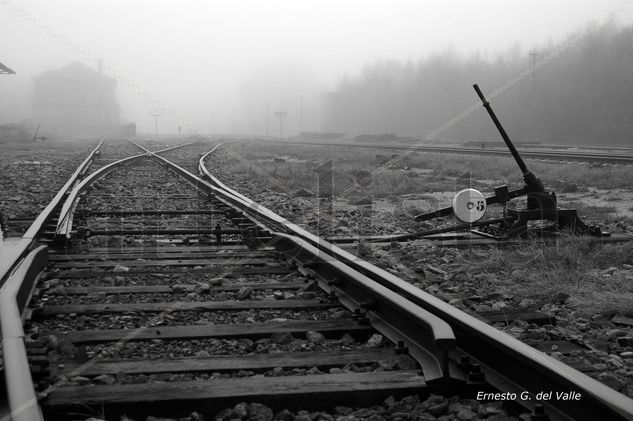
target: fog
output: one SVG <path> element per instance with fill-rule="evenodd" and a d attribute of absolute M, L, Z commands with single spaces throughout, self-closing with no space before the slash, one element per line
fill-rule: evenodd
<path fill-rule="evenodd" d="M 117 93 L 122 122 L 136 122 L 138 133 L 154 133 L 154 120 L 149 111 L 164 107 L 166 111 L 158 120 L 158 134 L 176 134 L 180 125 L 184 134 L 198 132 L 208 134 L 265 134 L 267 109 L 269 135 L 279 135 L 279 120 L 274 117 L 275 111 L 286 111 L 289 117 L 284 121 L 283 136 L 329 128 L 326 94 L 335 90 L 343 78 L 356 78 L 367 65 L 381 60 L 418 61 L 449 50 L 466 57 L 476 54 L 491 59 L 520 45 L 522 54 L 565 40 L 570 33 L 607 18 L 621 25 L 633 24 L 633 9 L 628 1 L 527 1 L 333 1 L 315 0 L 191 1 L 57 0 L 26 0 L 18 2 L 0 0 L 0 62 L 14 70 L 16 75 L 0 75 L 0 124 L 35 120 L 32 104 L 33 77 L 78 60 L 97 70 L 97 60 L 102 60 L 104 73 L 118 80 Z M 454 109 L 436 119 L 448 121 L 463 109 Z"/>

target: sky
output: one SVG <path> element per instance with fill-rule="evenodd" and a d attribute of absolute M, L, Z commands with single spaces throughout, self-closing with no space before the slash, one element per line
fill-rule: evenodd
<path fill-rule="evenodd" d="M 0 0 L 0 62 L 16 71 L 16 75 L 0 75 L 0 124 L 32 119 L 32 77 L 78 60 L 94 68 L 98 59 L 103 61 L 105 72 L 119 79 L 117 90 L 122 120 L 135 122 L 140 133 L 154 131 L 155 121 L 149 111 L 162 108 L 166 111 L 159 119 L 159 133 L 176 133 L 180 125 L 184 134 L 198 132 L 209 134 L 264 134 L 268 109 L 268 130 L 275 135 L 279 130 L 279 120 L 274 118 L 274 111 L 287 111 L 285 136 L 300 130 L 319 130 L 323 93 L 333 90 L 341 77 L 359 74 L 365 64 L 380 60 L 418 60 L 449 49 L 465 55 L 476 53 L 494 55 L 520 43 L 523 54 L 542 45 L 563 40 L 568 34 L 605 18 L 614 11 L 619 10 L 615 22 L 621 25 L 633 25 L 633 0 L 264 0 Z"/>

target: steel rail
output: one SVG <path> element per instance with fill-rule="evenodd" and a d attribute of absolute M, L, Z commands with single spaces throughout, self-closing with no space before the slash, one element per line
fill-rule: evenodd
<path fill-rule="evenodd" d="M 74 212 L 78 202 L 80 193 L 87 189 L 87 187 L 97 180 L 105 176 L 119 166 L 125 163 L 130 163 L 143 157 L 147 157 L 147 154 L 140 154 L 118 160 L 103 167 L 94 172 L 87 177 L 72 190 L 63 204 L 56 229 L 56 236 L 63 236 L 67 238 L 70 238 L 72 228 Z"/>
<path fill-rule="evenodd" d="M 45 225 L 50 219 L 55 211 L 61 203 L 65 195 L 78 181 L 98 154 L 99 149 L 103 142 L 103 138 L 95 148 L 78 167 L 65 184 L 60 189 L 50 202 L 32 223 L 21 239 L 0 258 L 0 287 L 5 278 L 12 268 L 19 262 L 20 258 L 24 257 L 38 235 L 43 229 Z"/>
<path fill-rule="evenodd" d="M 284 144 L 318 146 L 350 147 L 376 149 L 399 150 L 411 152 L 425 152 L 458 154 L 503 156 L 510 157 L 507 149 L 474 148 L 428 145 L 406 145 L 390 144 L 390 145 L 366 143 L 336 142 L 313 142 L 291 141 L 273 141 L 267 140 L 266 143 L 273 144 Z M 585 152 L 562 152 L 543 150 L 527 150 L 521 147 L 521 156 L 534 159 L 546 159 L 604 163 L 619 164 L 633 164 L 633 155 L 621 154 L 605 154 Z"/>
<path fill-rule="evenodd" d="M 612 150 L 629 151 L 633 151 L 633 148 L 624 146 L 608 146 L 586 145 L 574 145 L 552 144 L 525 144 L 521 147 L 535 149 L 542 148 L 546 150 L 549 149 L 576 149 L 599 150 Z"/>
<path fill-rule="evenodd" d="M 70 238 L 72 228 L 74 212 L 78 203 L 80 194 L 88 188 L 92 183 L 105 176 L 122 164 L 131 162 L 150 155 L 147 153 L 143 153 L 115 161 L 99 169 L 87 177 L 74 187 L 63 204 L 56 229 L 56 235 L 61 236 L 66 238 Z M 162 153 L 186 146 L 192 143 L 187 143 L 162 149 L 153 153 Z"/>
<path fill-rule="evenodd" d="M 266 230 L 272 225 L 282 231 L 275 236 L 279 242 L 292 240 L 301 244 L 300 250 L 309 251 L 326 264 L 345 264 L 372 281 L 421 307 L 430 313 L 448 322 L 457 335 L 457 344 L 477 361 L 485 366 L 488 379 L 492 384 L 518 390 L 538 391 L 548 387 L 554 390 L 577 390 L 582 392 L 584 400 L 551 404 L 545 403 L 551 410 L 550 419 L 633 419 L 633 401 L 592 379 L 470 316 L 390 274 L 319 238 L 236 192 L 237 195 L 205 181 L 154 153 L 149 152 L 150 157 L 171 167 L 191 184 L 213 192 L 223 200 L 254 218 Z M 498 373 L 499 361 L 503 363 L 501 368 L 509 373 Z M 508 385 L 508 377 L 517 383 Z M 198 165 L 204 166 L 203 157 Z"/>
<path fill-rule="evenodd" d="M 457 379 L 462 380 L 456 370 L 450 368 L 449 352 L 455 348 L 456 344 L 454 333 L 449 325 L 432 314 L 352 268 L 334 257 L 321 251 L 306 241 L 295 236 L 279 233 L 273 233 L 278 249 L 297 260 L 314 266 L 319 265 L 319 273 L 328 273 L 330 279 L 338 279 L 335 289 L 329 290 L 344 296 L 367 296 L 371 304 L 355 303 L 355 310 L 367 311 L 376 327 L 379 322 L 383 332 L 393 330 L 403 333 L 404 337 L 397 335 L 391 338 L 394 343 L 405 338 L 411 355 L 421 362 L 426 382 L 432 384 L 435 380 L 439 383 Z M 429 334 L 420 335 L 420 326 Z M 344 278 L 351 282 L 342 282 Z"/>
<path fill-rule="evenodd" d="M 38 421 L 42 419 L 31 377 L 25 375 L 29 370 L 22 325 L 22 314 L 33 288 L 36 275 L 46 266 L 47 247 L 43 246 L 31 251 L 36 243 L 36 239 L 61 203 L 65 195 L 82 177 L 99 152 L 104 139 L 101 139 L 97 145 L 77 168 L 45 208 L 36 218 L 20 240 L 8 249 L 0 258 L 0 336 L 2 340 L 4 367 L 4 382 L 7 390 L 9 411 L 11 419 L 21 421 Z"/>
<path fill-rule="evenodd" d="M 43 419 L 31 377 L 29 363 L 25 347 L 25 336 L 22 324 L 22 315 L 39 274 L 46 266 L 48 262 L 48 246 L 40 246 L 27 255 L 13 273 L 8 277 L 7 281 L 0 290 L 0 326 L 4 366 L 4 380 L 7 387 L 8 402 L 10 409 L 10 416 L 12 421 L 38 421 Z"/>
<path fill-rule="evenodd" d="M 2 340 L 4 367 L 4 380 L 7 392 L 10 418 L 15 421 L 40 421 L 42 417 L 31 377 L 24 374 L 29 372 L 29 365 L 24 340 L 24 332 L 22 326 L 22 314 L 34 287 L 37 276 L 46 265 L 48 249 L 46 245 L 33 250 L 37 238 L 60 205 L 66 194 L 72 195 L 85 180 L 79 182 L 99 152 L 104 138 L 98 144 L 78 167 L 50 202 L 34 221 L 21 239 L 15 244 L 8 248 L 8 252 L 2 255 L 0 261 L 0 336 Z M 69 208 L 66 200 L 62 206 Z"/>
<path fill-rule="evenodd" d="M 348 265 L 337 260 L 329 254 L 325 254 L 304 239 L 282 232 L 272 231 L 273 242 L 284 241 L 293 241 L 295 246 L 285 252 L 291 255 L 298 253 L 308 253 L 311 257 L 334 269 L 340 275 L 351 281 L 371 297 L 380 297 L 381 302 L 390 307 L 398 309 L 393 314 L 407 314 L 416 321 L 415 325 L 427 332 L 417 342 L 426 344 L 417 353 L 418 360 L 424 368 L 425 376 L 430 381 L 448 381 L 451 374 L 449 366 L 448 352 L 455 347 L 455 340 L 452 329 L 441 319 L 416 306 L 417 313 L 411 308 L 411 304 L 402 300 L 400 296 L 394 294 Z M 160 156 L 151 154 L 157 161 L 171 168 L 177 175 L 181 176 L 196 188 L 205 188 L 221 199 L 256 218 L 266 211 L 272 216 L 279 218 L 279 216 L 247 199 L 245 200 L 209 183 L 179 166 Z M 272 225 L 285 227 L 270 219 L 266 219 L 264 223 L 259 222 L 263 229 L 270 229 Z M 401 334 L 409 338 L 415 334 Z M 397 325 L 389 328 L 397 330 Z M 258 209 L 255 213 L 253 208 Z"/>
<path fill-rule="evenodd" d="M 204 163 L 207 156 L 224 145 L 220 144 L 199 159 L 199 170 L 209 178 L 214 185 L 243 202 L 244 210 L 263 220 L 272 222 L 288 233 L 305 240 L 323 252 L 329 254 L 391 290 L 403 296 L 433 314 L 448 322 L 454 330 L 458 341 L 457 346 L 480 363 L 485 369 L 489 382 L 499 389 L 519 393 L 525 391 L 535 394 L 542 390 L 577 391 L 583 396 L 581 401 L 567 401 L 541 402 L 549 411 L 552 419 L 624 419 L 633 420 L 633 400 L 586 375 L 477 319 L 362 259 L 337 247 L 310 233 L 226 186 L 210 174 Z M 533 400 L 521 402 L 532 409 L 538 402 Z"/>
<path fill-rule="evenodd" d="M 249 211 L 252 210 L 261 216 L 265 216 L 269 221 L 274 223 L 279 229 L 283 230 L 283 226 L 289 228 L 291 232 L 298 233 L 300 237 L 304 238 L 306 235 L 313 240 L 315 239 L 320 240 L 320 239 L 297 225 L 280 216 L 256 202 L 253 201 L 235 190 L 230 188 L 223 183 L 209 172 L 204 163 L 205 159 L 220 148 L 226 145 L 235 142 L 225 142 L 217 145 L 210 151 L 202 155 L 199 160 L 198 167 L 200 175 L 209 179 L 212 185 L 240 199 L 249 205 Z"/>

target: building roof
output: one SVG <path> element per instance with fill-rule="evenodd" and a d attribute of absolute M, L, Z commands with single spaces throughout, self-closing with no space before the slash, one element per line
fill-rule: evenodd
<path fill-rule="evenodd" d="M 8 67 L 1 63 L 0 64 L 0 74 L 15 74 L 15 71 L 14 71 Z"/>
<path fill-rule="evenodd" d="M 75 61 L 59 69 L 48 71 L 33 78 L 37 80 L 55 80 L 64 79 L 96 81 L 115 81 L 114 79 L 109 77 L 98 71 L 91 68 L 80 62 Z"/>

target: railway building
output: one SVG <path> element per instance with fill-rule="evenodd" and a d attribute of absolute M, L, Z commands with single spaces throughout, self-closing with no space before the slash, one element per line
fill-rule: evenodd
<path fill-rule="evenodd" d="M 51 137 L 121 136 L 132 136 L 136 133 L 134 123 L 122 125 L 120 118 L 120 107 L 116 100 L 116 93 L 117 81 L 99 70 L 95 70 L 76 61 L 61 68 L 43 73 L 33 78 L 34 86 L 33 104 L 35 123 L 41 126 L 40 135 Z"/>

